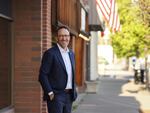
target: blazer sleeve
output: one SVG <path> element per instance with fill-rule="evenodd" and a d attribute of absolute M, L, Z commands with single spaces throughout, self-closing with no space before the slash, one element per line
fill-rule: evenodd
<path fill-rule="evenodd" d="M 48 79 L 48 76 L 50 76 L 50 71 L 52 67 L 52 60 L 53 62 L 52 58 L 53 60 L 52 54 L 51 54 L 47 51 L 46 51 L 43 56 L 40 69 L 39 76 L 39 81 L 44 91 L 44 93 L 48 94 L 48 93 L 52 91 L 52 88 Z"/>

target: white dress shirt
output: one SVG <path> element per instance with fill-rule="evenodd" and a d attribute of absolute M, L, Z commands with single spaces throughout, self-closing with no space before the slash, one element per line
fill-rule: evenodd
<path fill-rule="evenodd" d="M 68 47 L 67 50 L 65 50 L 58 44 L 57 44 L 62 56 L 66 69 L 68 78 L 67 80 L 67 84 L 65 89 L 72 89 L 72 68 L 71 61 L 69 55 L 69 51 Z"/>

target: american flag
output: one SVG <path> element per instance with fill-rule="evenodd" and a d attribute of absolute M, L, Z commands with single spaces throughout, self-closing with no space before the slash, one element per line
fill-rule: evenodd
<path fill-rule="evenodd" d="M 106 22 L 110 29 L 115 32 L 115 31 L 119 31 L 120 29 L 120 22 L 117 10 L 117 6 L 115 2 L 115 0 L 96 0 L 96 8 L 100 19 L 103 18 Z"/>

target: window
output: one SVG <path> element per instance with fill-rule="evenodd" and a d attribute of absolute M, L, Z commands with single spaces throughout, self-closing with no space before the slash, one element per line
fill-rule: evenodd
<path fill-rule="evenodd" d="M 11 22 L 8 20 L 0 17 L 0 109 L 7 107 L 11 105 L 11 38 L 10 34 L 11 34 L 10 30 L 10 26 Z"/>
<path fill-rule="evenodd" d="M 2 16 L 10 18 L 11 16 L 11 0 L 0 0 L 0 16 Z"/>

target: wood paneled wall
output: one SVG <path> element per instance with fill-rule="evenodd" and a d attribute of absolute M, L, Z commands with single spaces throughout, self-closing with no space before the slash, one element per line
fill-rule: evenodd
<path fill-rule="evenodd" d="M 81 38 L 77 37 L 75 41 L 76 46 L 75 50 L 75 54 L 76 66 L 76 80 L 77 86 L 81 87 L 82 85 L 83 87 L 83 81 L 84 83 L 83 78 L 84 78 L 83 71 L 83 63 L 84 49 L 84 40 Z"/>
<path fill-rule="evenodd" d="M 80 0 L 54 0 L 50 1 L 52 2 L 52 26 L 54 33 L 55 31 L 57 26 L 59 26 L 64 25 L 69 27 L 71 31 L 72 34 L 77 35 L 78 35 L 78 33 L 80 29 L 80 23 L 79 25 L 80 17 L 78 16 L 79 10 L 79 8 Z"/>
<path fill-rule="evenodd" d="M 58 21 L 59 21 L 64 24 L 68 26 L 72 29 L 76 30 L 77 32 L 77 1 L 79 0 L 56 0 L 58 1 L 57 4 L 58 4 L 57 11 L 57 15 L 58 19 L 57 17 Z"/>

